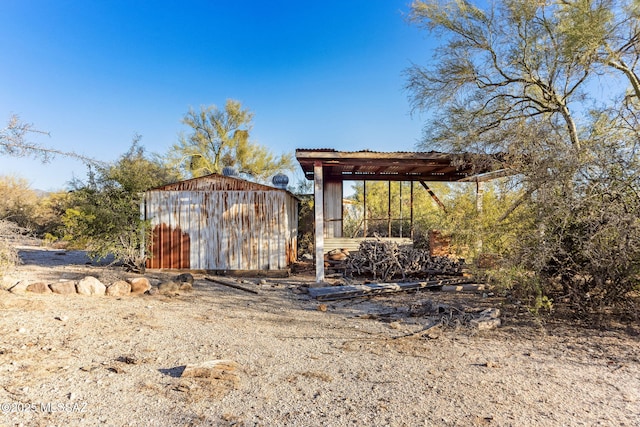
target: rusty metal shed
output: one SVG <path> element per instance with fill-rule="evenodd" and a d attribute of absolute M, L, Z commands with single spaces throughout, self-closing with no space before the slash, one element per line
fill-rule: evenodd
<path fill-rule="evenodd" d="M 150 254 L 147 261 L 147 268 L 158 269 L 176 269 L 218 271 L 239 270 L 285 270 L 297 257 L 298 199 L 286 190 L 250 182 L 236 177 L 212 174 L 206 176 L 179 182 L 152 189 L 144 193 L 141 211 L 142 218 L 150 221 L 153 230 Z"/>

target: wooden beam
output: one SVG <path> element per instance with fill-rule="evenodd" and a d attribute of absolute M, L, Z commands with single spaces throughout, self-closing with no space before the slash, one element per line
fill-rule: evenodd
<path fill-rule="evenodd" d="M 432 198 L 445 213 L 446 209 L 444 205 L 439 199 L 437 196 L 424 181 L 419 181 L 420 183 L 427 191 Z"/>
<path fill-rule="evenodd" d="M 257 290 L 247 288 L 232 282 L 225 280 L 217 278 L 205 277 L 205 280 L 215 283 L 219 284 L 246 292 L 254 294 L 259 294 Z"/>
<path fill-rule="evenodd" d="M 316 272 L 316 282 L 323 282 L 325 278 L 324 265 L 324 194 L 323 171 L 323 163 L 317 160 L 314 164 L 314 199 L 315 221 L 315 238 Z"/>
<path fill-rule="evenodd" d="M 320 301 L 328 301 L 361 297 L 365 297 L 387 293 L 393 293 L 428 289 L 435 290 L 439 290 L 445 285 L 460 285 L 475 282 L 468 278 L 455 278 L 453 279 L 442 279 L 426 281 L 391 283 L 371 283 L 359 285 L 352 285 L 336 286 L 316 288 L 309 288 L 309 295 L 314 298 Z"/>

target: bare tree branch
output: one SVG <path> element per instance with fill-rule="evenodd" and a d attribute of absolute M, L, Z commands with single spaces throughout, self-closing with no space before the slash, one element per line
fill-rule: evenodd
<path fill-rule="evenodd" d="M 44 146 L 28 141 L 29 135 L 49 135 L 49 133 L 35 129 L 32 124 L 22 122 L 17 115 L 12 115 L 10 118 L 6 127 L 0 130 L 0 154 L 3 154 L 15 157 L 33 157 L 38 159 L 45 163 L 48 162 L 56 156 L 62 156 L 72 158 L 80 161 L 88 165 L 95 165 L 104 163 L 94 159 L 74 152 L 70 152 Z"/>

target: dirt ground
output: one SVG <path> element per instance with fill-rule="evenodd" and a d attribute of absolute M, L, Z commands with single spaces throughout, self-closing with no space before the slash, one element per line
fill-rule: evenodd
<path fill-rule="evenodd" d="M 119 278 L 136 276 L 114 268 L 87 264 L 83 253 L 24 249 L 21 254 L 25 262 L 7 277 L 0 292 L 0 426 L 255 426 L 293 425 L 304 426 L 640 426 L 640 341 L 637 324 L 617 329 L 586 329 L 564 324 L 553 324 L 532 317 L 525 308 L 504 305 L 499 298 L 475 293 L 429 292 L 391 295 L 323 303 L 313 300 L 303 291 L 314 279 L 302 275 L 284 279 L 248 280 L 241 285 L 258 291 L 258 295 L 208 282 L 198 275 L 192 291 L 173 296 L 153 295 L 121 297 L 10 293 L 5 289 L 20 280 L 55 282 L 94 275 L 107 285 Z M 456 313 L 491 307 L 502 308 L 502 327 L 481 332 L 456 323 L 422 332 L 437 316 L 453 306 Z M 183 377 L 185 366 L 218 359 L 228 360 L 229 368 L 217 377 Z M 173 274 L 147 274 L 155 283 Z"/>

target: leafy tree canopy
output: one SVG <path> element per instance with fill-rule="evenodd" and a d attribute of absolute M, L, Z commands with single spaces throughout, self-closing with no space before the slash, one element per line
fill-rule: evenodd
<path fill-rule="evenodd" d="M 201 107 L 199 111 L 192 109 L 185 115 L 182 121 L 189 129 L 189 133 L 181 135 L 179 141 L 173 146 L 170 155 L 174 163 L 180 166 L 184 173 L 188 176 L 198 177 L 212 173 L 222 173 L 223 168 L 227 166 L 234 168 L 237 172 L 256 180 L 264 182 L 271 176 L 279 172 L 287 170 L 293 170 L 293 158 L 291 154 L 277 156 L 270 152 L 268 148 L 251 140 L 250 135 L 252 127 L 253 113 L 243 108 L 239 101 L 228 99 L 223 110 L 214 105 L 206 107 Z"/>
<path fill-rule="evenodd" d="M 149 243 L 149 225 L 140 218 L 140 210 L 141 194 L 147 189 L 177 181 L 176 172 L 166 166 L 158 159 L 146 154 L 137 137 L 128 152 L 121 156 L 114 164 L 97 167 L 90 172 L 88 182 L 76 182 L 72 197 L 72 207 L 66 210 L 63 220 L 64 224 L 65 238 L 77 245 L 87 247 L 93 256 L 99 258 L 114 256 L 116 260 L 135 270 L 144 269 L 144 258 L 141 253 L 141 246 Z"/>

